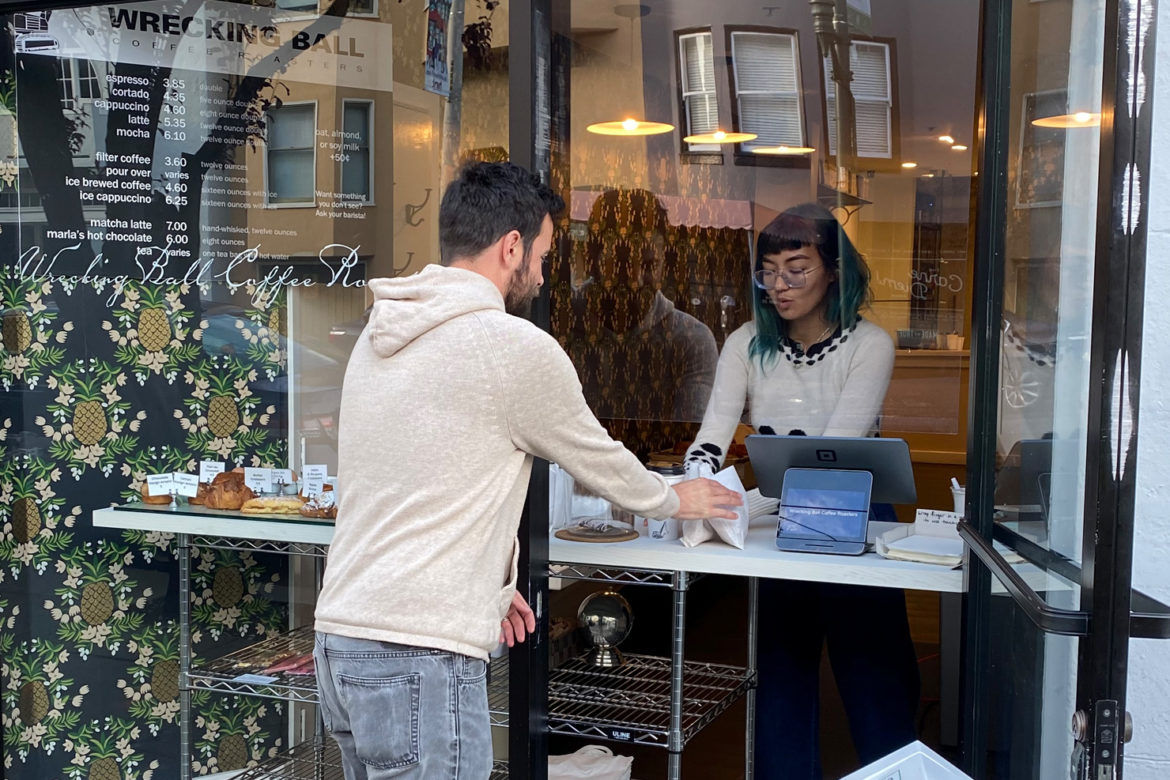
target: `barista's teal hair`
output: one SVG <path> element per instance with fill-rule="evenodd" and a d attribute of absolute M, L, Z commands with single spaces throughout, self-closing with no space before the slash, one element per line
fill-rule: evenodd
<path fill-rule="evenodd" d="M 848 330 L 859 320 L 859 310 L 870 302 L 869 269 L 838 221 L 826 208 L 814 203 L 806 203 L 789 208 L 766 226 L 757 238 L 752 274 L 762 267 L 763 257 L 811 245 L 818 250 L 827 271 L 835 272 L 836 277 L 824 294 L 827 299 L 826 318 L 836 327 Z M 762 368 L 775 362 L 779 355 L 780 339 L 786 335 L 786 323 L 779 315 L 765 290 L 751 284 L 756 333 L 749 346 L 749 355 L 758 359 Z"/>

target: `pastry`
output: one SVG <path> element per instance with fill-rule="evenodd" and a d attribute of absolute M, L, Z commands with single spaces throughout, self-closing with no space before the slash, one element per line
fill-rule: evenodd
<path fill-rule="evenodd" d="M 326 486 L 325 491 L 308 500 L 299 508 L 299 512 L 302 516 L 314 518 L 335 519 L 337 515 L 337 509 L 336 494 L 332 491 L 331 486 Z"/>
<path fill-rule="evenodd" d="M 169 493 L 158 495 L 148 495 L 148 485 L 145 481 L 141 486 L 140 490 L 143 503 L 157 505 L 169 504 L 173 501 Z"/>
<path fill-rule="evenodd" d="M 239 510 L 246 501 L 255 497 L 254 493 L 244 482 L 244 476 L 242 472 L 233 471 L 220 473 L 213 479 L 204 498 L 204 504 L 209 508 Z"/>
<path fill-rule="evenodd" d="M 206 482 L 200 482 L 198 485 L 197 494 L 193 497 L 188 497 L 188 504 L 193 505 L 204 505 L 207 494 L 210 488 L 210 483 Z"/>
<path fill-rule="evenodd" d="M 244 502 L 240 509 L 242 514 L 297 514 L 303 503 L 297 496 L 275 496 L 271 497 L 253 498 Z"/>

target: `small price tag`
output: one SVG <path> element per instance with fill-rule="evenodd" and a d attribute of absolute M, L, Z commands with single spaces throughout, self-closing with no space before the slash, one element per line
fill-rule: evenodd
<path fill-rule="evenodd" d="M 147 483 L 147 495 L 154 496 L 169 495 L 174 485 L 173 475 L 169 473 L 165 474 L 159 474 L 147 475 L 146 479 Z"/>
<path fill-rule="evenodd" d="M 303 465 L 303 484 L 302 491 L 305 496 L 310 497 L 320 494 L 323 490 L 327 476 L 327 466 L 323 464 Z"/>
<path fill-rule="evenodd" d="M 225 466 L 223 462 L 219 461 L 200 461 L 199 478 L 200 482 L 210 483 L 214 477 L 225 470 Z"/>
<path fill-rule="evenodd" d="M 199 479 L 195 474 L 179 473 L 172 474 L 175 490 L 179 496 L 194 497 L 198 494 Z"/>
<path fill-rule="evenodd" d="M 239 675 L 231 680 L 233 682 L 248 684 L 261 684 L 259 685 L 269 684 L 276 681 L 279 678 L 271 676 L 247 673 Z"/>
<path fill-rule="evenodd" d="M 279 484 L 288 485 L 293 483 L 292 471 L 289 469 L 271 469 L 271 479 L 274 484 Z"/>
<path fill-rule="evenodd" d="M 254 492 L 259 494 L 272 493 L 272 488 L 271 469 L 246 467 L 244 471 L 245 475 L 245 484 Z"/>

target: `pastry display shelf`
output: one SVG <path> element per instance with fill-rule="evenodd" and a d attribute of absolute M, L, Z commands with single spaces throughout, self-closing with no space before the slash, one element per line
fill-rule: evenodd
<path fill-rule="evenodd" d="M 312 653 L 315 635 L 311 626 L 302 626 L 287 633 L 272 637 L 229 654 L 209 661 L 193 661 L 187 676 L 188 686 L 193 690 L 206 690 L 314 704 L 318 701 L 314 675 L 292 675 L 281 672 L 267 673 L 263 670 L 277 663 L 279 655 L 285 658 Z M 247 681 L 245 675 L 258 675 L 275 678 L 273 682 Z"/>
<path fill-rule="evenodd" d="M 583 655 L 550 672 L 548 688 L 549 708 L 549 732 L 557 734 L 668 747 L 671 733 L 671 700 L 673 680 L 671 660 L 666 658 L 628 654 L 624 665 L 614 668 L 593 667 Z M 719 664 L 685 661 L 682 670 L 681 748 L 703 728 L 745 694 L 755 683 L 755 673 L 743 668 Z M 493 726 L 506 726 L 508 721 L 508 664 L 505 658 L 493 660 L 489 686 L 489 708 Z"/>
<path fill-rule="evenodd" d="M 303 517 L 299 515 L 263 515 L 245 514 L 232 510 L 218 510 L 180 502 L 175 508 L 132 502 L 127 504 L 95 510 L 93 514 L 94 526 L 165 532 L 209 539 L 232 539 L 244 549 L 290 553 L 289 545 L 327 546 L 332 539 L 334 527 L 332 520 Z"/>
<path fill-rule="evenodd" d="M 344 780 L 340 750 L 334 740 L 328 737 L 318 737 L 295 746 L 235 776 L 235 780 Z M 507 762 L 496 761 L 493 765 L 489 780 L 508 780 Z"/>

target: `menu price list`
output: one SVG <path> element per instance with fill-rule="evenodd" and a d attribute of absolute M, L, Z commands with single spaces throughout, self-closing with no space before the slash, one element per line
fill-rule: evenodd
<path fill-rule="evenodd" d="M 192 195 L 190 157 L 204 143 L 221 143 L 229 147 L 241 146 L 263 132 L 254 112 L 248 112 L 249 103 L 217 92 L 217 82 L 198 72 L 177 73 L 163 79 L 162 101 L 157 110 L 157 125 L 151 129 L 151 79 L 144 76 L 109 74 L 105 77 L 109 98 L 94 101 L 94 109 L 103 112 L 116 137 L 144 140 L 139 150 L 125 155 L 96 151 L 94 175 L 65 176 L 66 185 L 80 189 L 83 204 L 142 204 L 151 202 L 157 189 L 170 207 L 186 208 Z M 225 208 L 246 208 L 262 204 L 262 193 L 247 189 L 246 166 L 229 162 L 217 165 L 205 174 L 201 205 Z M 182 238 L 168 227 L 167 236 L 172 254 L 181 255 Z M 155 226 L 147 220 L 135 220 L 137 224 L 116 229 L 132 229 L 148 233 Z M 116 237 L 92 231 L 84 237 L 94 240 Z M 142 240 L 142 236 L 116 236 L 124 240 Z M 196 119 L 189 108 L 199 105 Z"/>

